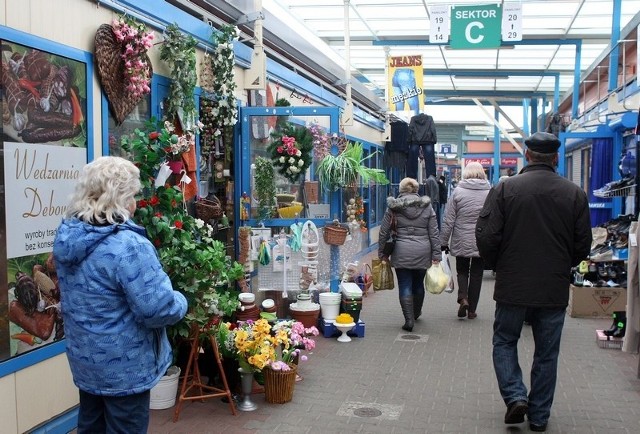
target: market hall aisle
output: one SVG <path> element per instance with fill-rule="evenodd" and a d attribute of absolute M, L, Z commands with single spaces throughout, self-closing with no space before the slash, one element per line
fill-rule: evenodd
<path fill-rule="evenodd" d="M 492 299 L 493 279 L 490 272 L 485 272 L 477 320 L 457 319 L 456 294 L 427 295 L 423 312 L 412 333 L 401 331 L 403 321 L 396 290 L 371 293 L 364 299 L 361 317 L 365 322 L 365 338 L 355 338 L 349 343 L 338 343 L 335 338 L 317 337 L 317 348 L 299 368 L 304 380 L 296 384 L 292 402 L 285 404 L 267 404 L 261 394 L 252 395 L 259 410 L 232 416 L 227 405 L 216 399 L 185 404 L 178 422 L 172 423 L 173 409 L 151 411 L 150 433 L 344 433 L 504 433 L 529 432 L 527 423 L 506 426 L 503 422 L 505 407 L 499 394 L 491 361 L 491 344 L 494 303 Z M 640 429 L 640 381 L 636 376 L 638 356 L 611 349 L 600 349 L 595 342 L 595 330 L 610 327 L 611 319 L 579 319 L 566 316 L 558 372 L 558 384 L 547 433 L 637 433 Z M 523 372 L 529 372 L 533 349 L 531 330 L 525 326 L 519 348 Z"/>

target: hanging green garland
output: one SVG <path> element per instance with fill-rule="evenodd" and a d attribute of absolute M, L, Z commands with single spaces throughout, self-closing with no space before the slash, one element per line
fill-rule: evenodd
<path fill-rule="evenodd" d="M 182 111 L 182 119 L 185 129 L 196 129 L 197 112 L 194 97 L 194 93 L 197 82 L 196 65 L 196 49 L 197 41 L 191 36 L 184 35 L 176 24 L 170 24 L 165 30 L 164 42 L 160 50 L 160 58 L 169 64 L 171 72 L 172 81 L 170 87 L 167 105 L 167 118 L 172 119 Z"/>

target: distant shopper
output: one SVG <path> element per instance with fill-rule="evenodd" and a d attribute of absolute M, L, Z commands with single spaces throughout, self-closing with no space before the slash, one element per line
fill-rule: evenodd
<path fill-rule="evenodd" d="M 448 199 L 448 188 L 446 182 L 446 177 L 443 175 L 441 175 L 438 180 L 439 196 L 439 207 L 440 205 L 439 224 L 440 222 L 439 229 L 441 226 L 441 221 L 444 215 L 445 209 Z"/>
<path fill-rule="evenodd" d="M 419 185 L 415 179 L 408 177 L 402 180 L 399 185 L 399 194 L 397 198 L 391 197 L 386 198 L 388 207 L 385 213 L 380 230 L 378 257 L 384 260 L 390 260 L 383 254 L 383 247 L 391 235 L 391 223 L 395 217 L 397 235 L 395 248 L 390 258 L 391 264 L 395 269 L 399 290 L 399 299 L 405 322 L 401 329 L 412 331 L 414 324 L 414 320 L 419 318 L 421 314 L 425 295 L 424 280 L 427 269 L 433 264 L 438 264 L 442 258 L 435 212 L 428 196 L 418 196 Z"/>
<path fill-rule="evenodd" d="M 476 239 L 481 257 L 496 270 L 494 297 L 496 304 L 493 341 L 493 361 L 499 388 L 507 409 L 504 420 L 506 424 L 522 423 L 526 414 L 532 431 L 546 431 L 556 385 L 557 366 L 562 330 L 569 296 L 570 270 L 588 256 L 592 239 L 589 208 L 587 196 L 581 188 L 554 172 L 558 159 L 559 139 L 550 133 L 538 132 L 525 140 L 525 158 L 528 163 L 518 175 L 500 182 L 492 188 L 481 211 L 476 228 Z M 531 382 L 529 394 L 523 380 L 518 358 L 518 341 L 527 313 L 530 318 L 535 348 L 530 378 Z"/>
<path fill-rule="evenodd" d="M 425 194 L 428 195 L 431 200 L 431 204 L 436 214 L 436 219 L 439 230 L 441 218 L 440 211 L 440 199 L 439 188 L 438 183 L 434 175 L 427 176 L 425 187 Z"/>
<path fill-rule="evenodd" d="M 172 362 L 172 353 L 164 327 L 176 323 L 186 314 L 187 302 L 183 295 L 173 290 L 168 276 L 163 270 L 154 247 L 148 239 L 144 228 L 134 224 L 130 219 L 136 208 L 135 196 L 141 188 L 139 170 L 130 162 L 120 157 L 101 157 L 84 167 L 64 218 L 57 231 L 53 251 L 61 294 L 61 309 L 64 321 L 66 351 L 75 385 L 81 390 L 77 433 L 146 433 L 149 420 L 150 389 L 158 382 Z"/>
<path fill-rule="evenodd" d="M 475 319 L 477 315 L 476 311 L 480 296 L 484 266 L 476 245 L 475 234 L 475 227 L 480 212 L 491 187 L 481 164 L 476 162 L 471 162 L 462 170 L 462 178 L 457 187 L 452 194 L 445 212 L 442 227 L 440 241 L 443 250 L 448 251 L 456 258 L 456 269 L 458 285 L 458 298 L 459 308 L 457 314 L 459 318 Z"/>

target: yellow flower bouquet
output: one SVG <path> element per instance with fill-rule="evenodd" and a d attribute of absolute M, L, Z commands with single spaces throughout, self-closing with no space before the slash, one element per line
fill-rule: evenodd
<path fill-rule="evenodd" d="M 236 323 L 221 323 L 218 329 L 217 338 L 221 353 L 227 357 L 236 357 L 242 370 L 257 372 L 269 366 L 273 369 L 287 370 L 294 357 L 303 349 L 311 350 L 315 347 L 315 343 L 311 337 L 319 334 L 316 328 L 305 329 L 301 322 L 289 321 L 279 321 L 272 327 L 266 319 L 260 319 L 256 321 L 240 321 Z"/>

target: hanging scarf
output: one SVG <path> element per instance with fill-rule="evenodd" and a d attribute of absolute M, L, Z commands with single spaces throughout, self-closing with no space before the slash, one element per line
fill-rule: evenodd
<path fill-rule="evenodd" d="M 270 248 L 266 240 L 263 240 L 259 248 L 258 255 L 258 260 L 261 265 L 265 266 L 269 264 L 271 260 Z"/>

